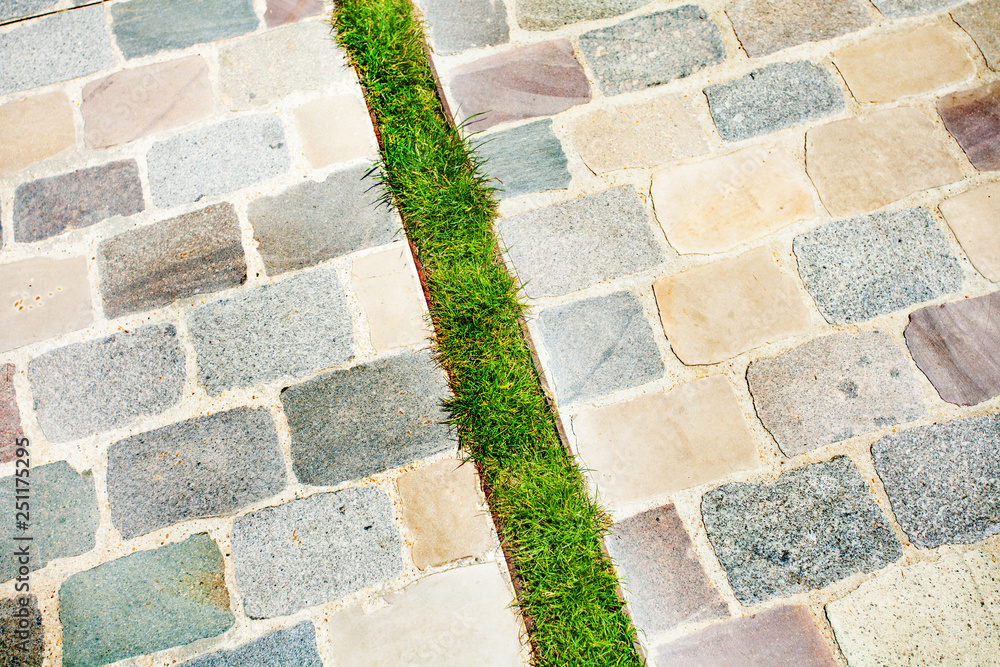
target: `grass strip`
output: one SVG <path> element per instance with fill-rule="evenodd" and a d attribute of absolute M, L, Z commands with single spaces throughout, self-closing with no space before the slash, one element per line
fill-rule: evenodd
<path fill-rule="evenodd" d="M 520 327 L 525 306 L 518 299 L 517 286 L 500 260 L 492 227 L 497 208 L 479 161 L 446 119 L 424 51 L 423 34 L 407 0 L 338 0 L 333 19 L 338 39 L 358 71 L 381 135 L 381 176 L 397 207 L 422 268 L 437 336 L 436 355 L 450 377 L 454 397 L 448 407 L 464 448 L 479 468 L 507 557 L 519 582 L 519 602 L 527 620 L 537 665 L 641 665 L 633 630 L 618 595 L 616 574 L 602 550 L 601 538 L 611 524 L 606 514 L 592 500 L 581 472 L 562 445 Z"/>

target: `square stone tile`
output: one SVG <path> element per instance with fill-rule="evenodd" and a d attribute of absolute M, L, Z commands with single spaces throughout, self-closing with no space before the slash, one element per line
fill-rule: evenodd
<path fill-rule="evenodd" d="M 20 412 L 16 402 L 16 394 L 13 379 L 17 371 L 14 364 L 0 364 L 0 463 L 6 463 L 16 458 L 17 440 L 23 436 Z"/>
<path fill-rule="evenodd" d="M 258 27 L 259 22 L 253 7 L 253 0 L 199 0 L 195 2 L 176 2 L 172 0 L 132 0 L 110 5 L 110 11 L 113 21 L 113 30 L 117 44 L 126 58 L 130 59 L 165 51 L 185 48 L 196 44 L 220 40 L 251 32 Z"/>
<path fill-rule="evenodd" d="M 337 95 L 328 97 L 322 97 L 303 104 L 294 110 L 296 126 L 304 147 L 304 154 L 312 167 L 318 168 L 363 157 L 374 158 L 378 152 L 367 107 L 363 99 L 356 95 Z"/>
<path fill-rule="evenodd" d="M 624 14 L 643 5 L 644 0 L 520 0 L 516 5 L 518 26 L 526 30 L 553 30 L 562 26 L 578 22 L 596 20 Z"/>
<path fill-rule="evenodd" d="M 63 153 L 75 146 L 75 128 L 72 109 L 68 98 L 64 92 L 50 92 L 0 106 L 0 130 L 5 138 L 0 144 L 0 177 L 12 174 L 35 162 Z"/>
<path fill-rule="evenodd" d="M 972 37 L 983 54 L 990 67 L 995 70 L 1000 70 L 1000 0 L 981 0 L 977 2 L 965 4 L 951 11 L 952 18 Z"/>
<path fill-rule="evenodd" d="M 404 246 L 397 246 L 386 250 L 357 258 L 352 261 L 352 285 L 354 293 L 360 302 L 367 318 L 371 343 L 379 354 L 398 348 L 428 343 L 433 335 L 422 287 L 417 277 L 409 249 Z"/>
<path fill-rule="evenodd" d="M 568 188 L 571 177 L 561 143 L 552 130 L 552 119 L 546 119 L 476 138 L 475 153 L 485 161 L 482 171 L 493 180 L 487 185 L 497 188 L 496 196 L 502 199 L 532 193 Z"/>
<path fill-rule="evenodd" d="M 295 667 L 324 667 L 317 650 L 315 627 L 310 621 L 305 621 L 290 628 L 270 632 L 258 638 L 240 645 L 233 649 L 218 651 L 182 663 L 182 667 Z"/>
<path fill-rule="evenodd" d="M 61 334 L 85 328 L 93 322 L 93 309 L 86 258 L 74 257 L 67 259 L 52 259 L 39 257 L 0 265 L 0 287 L 5 305 L 0 320 L 0 352 L 8 351 Z"/>
<path fill-rule="evenodd" d="M 974 188 L 946 200 L 938 207 L 960 243 L 966 255 L 978 271 L 993 282 L 1000 282 L 1000 245 L 995 241 L 1000 235 L 1000 184 L 990 183 Z"/>
<path fill-rule="evenodd" d="M 726 14 L 732 22 L 742 46 L 750 57 L 763 56 L 801 43 L 824 40 L 860 30 L 870 25 L 873 20 L 869 7 L 859 0 L 800 0 L 794 3 L 789 3 L 778 0 L 737 0 L 726 7 Z"/>
<path fill-rule="evenodd" d="M 503 0 L 423 0 L 421 4 L 435 53 L 446 55 L 454 54 L 468 49 L 507 43 L 509 39 L 509 28 L 507 22 L 507 8 Z"/>
<path fill-rule="evenodd" d="M 981 87 L 946 95 L 937 101 L 938 111 L 948 130 L 959 143 L 974 166 L 981 171 L 1000 171 L 1000 82 L 994 82 Z"/>
<path fill-rule="evenodd" d="M 264 16 L 265 23 L 269 27 L 273 27 L 299 21 L 305 18 L 322 13 L 324 9 L 323 0 L 266 0 L 266 8 Z"/>
<path fill-rule="evenodd" d="M 880 12 L 886 16 L 893 19 L 930 13 L 936 12 L 960 4 L 963 0 L 871 0 Z"/>

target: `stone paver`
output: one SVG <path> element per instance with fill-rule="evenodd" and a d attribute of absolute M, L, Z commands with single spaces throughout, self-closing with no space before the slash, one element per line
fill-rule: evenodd
<path fill-rule="evenodd" d="M 959 6 L 951 12 L 952 18 L 972 37 L 983 54 L 990 67 L 995 70 L 1000 70 L 1000 0 L 980 0 L 980 1 Z"/>
<path fill-rule="evenodd" d="M 633 18 L 618 24 L 586 33 L 580 37 L 580 47 L 588 64 L 593 71 L 604 94 L 611 95 L 640 90 L 688 76 L 706 67 L 722 62 L 726 55 L 718 27 L 710 20 L 705 10 L 692 4 L 678 8 Z"/>
<path fill-rule="evenodd" d="M 509 28 L 507 22 L 507 9 L 503 0 L 423 0 L 424 16 L 435 51 L 443 55 L 453 54 L 469 49 L 506 43 L 509 38 Z M 522 8 L 522 3 L 518 3 L 518 7 Z"/>
<path fill-rule="evenodd" d="M 960 4 L 962 0 L 871 0 L 880 12 L 890 18 L 898 18 L 933 13 Z"/>
<path fill-rule="evenodd" d="M 11 350 L 57 335 L 85 328 L 93 322 L 92 300 L 87 279 L 87 263 L 85 258 L 52 259 L 39 257 L 0 265 L 0 292 L 3 296 L 3 325 L 0 329 L 0 352 Z"/>
<path fill-rule="evenodd" d="M 802 279 L 824 317 L 831 323 L 859 322 L 959 290 L 963 281 L 963 271 L 953 255 L 942 231 L 928 210 L 918 207 L 833 222 L 796 237 L 793 246 Z"/>
<path fill-rule="evenodd" d="M 35 595 L 21 595 L 10 598 L 0 598 L 0 655 L 6 656 L 11 660 L 8 664 L 12 667 L 42 667 L 44 657 L 44 628 L 41 615 Z"/>
<path fill-rule="evenodd" d="M 446 376 L 434 363 L 428 351 L 398 355 L 341 371 L 336 371 L 287 388 L 281 394 L 291 434 L 291 451 L 295 475 L 301 483 L 319 486 L 332 485 L 366 476 L 420 459 L 454 446 L 456 439 L 450 427 L 443 423 L 447 417 L 441 405 L 448 395 Z"/>
<path fill-rule="evenodd" d="M 379 354 L 398 348 L 427 343 L 433 334 L 426 311 L 423 291 L 414 269 L 408 248 L 398 246 L 383 251 L 357 258 L 352 262 L 351 275 L 352 287 L 366 315 L 371 343 Z"/>
<path fill-rule="evenodd" d="M 16 458 L 17 440 L 23 436 L 21 417 L 16 401 L 16 393 L 13 378 L 17 371 L 14 364 L 7 363 L 0 365 L 0 463 L 6 463 Z"/>
<path fill-rule="evenodd" d="M 391 501 L 385 494 L 372 487 L 346 489 L 333 493 L 323 493 L 250 513 L 235 519 L 231 538 L 234 573 L 242 596 L 245 613 L 251 618 L 265 618 L 290 614 L 302 609 L 334 600 L 359 589 L 394 578 L 402 569 L 400 536 L 394 524 Z"/>
<path fill-rule="evenodd" d="M 777 0 L 737 0 L 726 7 L 726 14 L 732 22 L 742 46 L 750 57 L 763 56 L 785 48 L 807 42 L 824 40 L 860 30 L 870 25 L 872 20 L 869 8 L 859 0 L 808 0 L 797 2 L 793 5 Z"/>
<path fill-rule="evenodd" d="M 273 631 L 231 650 L 219 651 L 182 663 L 182 667 L 259 667 L 265 665 L 269 667 L 324 667 L 316 646 L 315 628 L 311 622 L 307 621 L 287 629 Z"/>
<path fill-rule="evenodd" d="M 722 478 L 736 471 L 757 468 L 760 462 L 732 387 L 724 376 L 716 375 L 678 386 L 667 392 L 646 394 L 635 399 L 586 411 L 574 416 L 572 424 L 577 440 L 577 448 L 584 467 L 590 471 L 602 499 L 614 507 L 652 500 L 670 493 Z"/>
<path fill-rule="evenodd" d="M 304 154 L 312 167 L 318 168 L 363 157 L 372 158 L 377 152 L 367 107 L 363 99 L 356 95 L 339 95 L 315 99 L 296 108 L 294 112 L 297 129 L 304 145 Z"/>
<path fill-rule="evenodd" d="M 0 106 L 0 125 L 4 132 L 4 141 L 0 143 L 0 177 L 14 173 L 35 162 L 64 152 L 73 147 L 75 140 L 75 129 L 72 110 L 68 97 L 62 92 L 50 92 Z"/>
<path fill-rule="evenodd" d="M 947 95 L 938 100 L 937 107 L 945 126 L 958 142 L 974 166 L 981 171 L 1000 171 L 1000 82 L 994 82 L 980 87 Z"/>
<path fill-rule="evenodd" d="M 645 4 L 644 0 L 519 0 L 516 4 L 518 26 L 525 30 L 553 30 L 572 23 L 602 19 L 624 14 Z"/>
<path fill-rule="evenodd" d="M 814 464 L 785 473 L 773 482 L 727 484 L 704 495 L 701 504 L 703 521 L 709 538 L 737 598 L 745 605 L 829 585 L 856 572 L 870 572 L 886 566 L 902 556 L 900 546 L 888 522 L 877 506 L 860 472 L 846 456 L 839 456 L 827 462 Z"/>
<path fill-rule="evenodd" d="M 653 286 L 659 308 L 661 323 L 674 352 L 682 362 L 689 365 L 717 363 L 769 342 L 805 333 L 810 327 L 809 312 L 791 277 L 780 270 L 770 252 L 762 247 L 731 259 L 727 259 L 694 268 L 657 281 Z"/>
<path fill-rule="evenodd" d="M 18 19 L 22 19 L 37 15 L 57 4 L 56 0 L 8 0 L 0 9 L 0 23 L 13 22 Z"/>
<path fill-rule="evenodd" d="M 552 119 L 546 119 L 488 135 L 476 148 L 477 155 L 485 161 L 484 171 L 495 181 L 488 184 L 499 189 L 497 194 L 501 199 L 525 194 L 566 188 L 570 184 L 571 175 L 567 168 L 567 160 L 559 140 L 552 131 Z"/>
<path fill-rule="evenodd" d="M 267 0 L 264 18 L 267 27 L 273 27 L 298 21 L 307 17 L 321 14 L 324 9 L 323 0 Z"/>
<path fill-rule="evenodd" d="M 671 245 L 681 253 L 711 253 L 728 251 L 741 244 L 758 239 L 797 221 L 811 218 L 816 215 L 813 189 L 802 167 L 785 151 L 752 147 L 732 154 L 692 164 L 665 168 L 653 173 L 651 192 L 658 220 Z"/>
<path fill-rule="evenodd" d="M 747 376 L 757 415 L 786 455 L 794 456 L 818 447 L 888 426 L 911 421 L 926 414 L 919 388 L 904 354 L 888 336 L 881 332 L 865 332 L 856 334 L 843 333 L 816 339 L 775 358 L 758 360 L 750 364 Z"/>
<path fill-rule="evenodd" d="M 179 2 L 172 0 L 131 0 L 110 6 L 115 38 L 125 57 L 131 59 L 168 50 L 180 49 L 197 44 L 244 34 L 257 28 L 258 20 L 253 8 L 253 0 L 203 0 Z"/>
<path fill-rule="evenodd" d="M 946 200 L 939 206 L 940 210 L 962 247 L 966 255 L 978 271 L 993 282 L 1000 282 L 1000 246 L 995 242 L 1000 232 L 1000 184 L 991 183 L 974 188 Z"/>

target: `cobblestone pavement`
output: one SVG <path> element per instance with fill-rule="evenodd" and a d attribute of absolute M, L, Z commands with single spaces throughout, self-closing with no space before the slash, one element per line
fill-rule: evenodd
<path fill-rule="evenodd" d="M 1000 1 L 904 0 L 709 0 L 695 4 L 633 0 L 420 0 L 431 37 L 436 67 L 454 114 L 467 119 L 488 169 L 505 187 L 498 226 L 507 257 L 533 307 L 530 331 L 571 445 L 617 522 L 608 543 L 651 665 L 999 665 L 1000 617 L 1000 179 Z"/>
<path fill-rule="evenodd" d="M 49 0 L 12 0 L 0 7 L 0 218 L 3 246 L 0 261 L 0 471 L 4 545 L 0 565 L 0 661 L 4 665 L 269 665 L 524 664 L 525 651 L 504 561 L 472 465 L 459 466 L 455 434 L 440 422 L 447 381 L 426 350 L 429 331 L 421 288 L 396 212 L 376 205 L 375 178 L 363 178 L 376 156 L 375 138 L 357 80 L 334 44 L 318 0 L 134 0 L 75 7 Z M 16 437 L 30 439 L 30 525 L 25 531 L 14 523 Z M 33 538 L 23 564 L 14 559 L 12 537 Z M 16 630 L 29 634 L 23 651 Z"/>

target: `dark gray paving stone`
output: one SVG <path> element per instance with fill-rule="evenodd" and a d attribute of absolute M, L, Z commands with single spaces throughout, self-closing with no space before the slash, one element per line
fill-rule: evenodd
<path fill-rule="evenodd" d="M 285 486 L 285 467 L 274 422 L 268 410 L 239 408 L 175 424 L 114 443 L 108 450 L 107 478 L 108 498 L 112 521 L 124 539 L 130 539 L 171 524 L 191 519 L 229 514 L 248 504 L 278 493 Z"/>
<path fill-rule="evenodd" d="M 566 188 L 570 184 L 571 177 L 561 143 L 552 131 L 552 119 L 547 119 L 485 136 L 475 152 L 486 161 L 485 170 L 488 175 L 498 181 L 490 184 L 498 189 L 500 199 L 526 194 Z"/>
<path fill-rule="evenodd" d="M 964 274 L 952 252 L 943 233 L 927 209 L 917 207 L 834 222 L 797 236 L 792 243 L 800 274 L 821 313 L 829 323 L 859 322 L 960 290 Z"/>
<path fill-rule="evenodd" d="M 580 46 L 604 93 L 610 95 L 645 89 L 688 76 L 695 72 L 725 59 L 725 48 L 717 26 L 710 20 L 704 9 L 690 4 L 675 9 L 637 17 L 620 23 L 583 34 L 580 38 Z"/>
<path fill-rule="evenodd" d="M 222 555 L 214 541 L 205 533 L 199 533 L 182 542 L 132 554 L 69 577 L 59 589 L 59 615 L 62 627 L 64 667 L 93 667 L 219 635 L 235 623 L 224 578 L 225 568 Z"/>
<path fill-rule="evenodd" d="M 284 389 L 281 396 L 291 433 L 293 469 L 300 483 L 316 485 L 334 485 L 348 480 L 360 478 L 414 461 L 454 446 L 457 440 L 450 427 L 442 423 L 448 418 L 441 404 L 450 397 L 445 374 L 434 363 L 429 352 L 403 354 L 345 370 L 333 372 Z"/>
<path fill-rule="evenodd" d="M 212 126 L 191 131 L 153 144 L 147 155 L 151 193 L 154 201 L 159 207 L 169 207 L 236 190 L 284 173 L 288 169 L 290 161 L 282 123 L 276 115 L 249 115 L 235 118 Z"/>
<path fill-rule="evenodd" d="M 16 373 L 15 364 L 0 364 L 0 463 L 6 463 L 16 458 L 17 440 L 23 436 L 23 432 L 20 414 L 16 401 L 16 392 L 13 382 L 13 378 Z"/>
<path fill-rule="evenodd" d="M 507 22 L 507 10 L 503 0 L 423 0 L 424 17 L 432 39 L 435 52 L 442 55 L 454 54 L 468 49 L 507 43 L 509 39 L 509 28 Z"/>
<path fill-rule="evenodd" d="M 259 198 L 250 203 L 248 216 L 268 273 L 274 275 L 309 266 L 362 249 L 387 244 L 399 235 L 400 223 L 395 210 L 379 203 L 384 191 L 377 186 L 379 173 L 363 178 L 370 168 L 364 165 L 332 173 L 323 182 L 308 181 L 292 187 L 276 196 Z"/>
<path fill-rule="evenodd" d="M 1000 171 L 1000 82 L 994 82 L 980 87 L 945 95 L 937 101 L 937 109 L 947 129 L 958 142 L 974 166 L 981 171 Z"/>
<path fill-rule="evenodd" d="M 186 667 L 324 667 L 316 649 L 315 628 L 311 622 L 307 621 L 287 629 L 274 631 L 231 650 L 218 651 L 181 664 Z"/>
<path fill-rule="evenodd" d="M 391 499 L 373 486 L 319 494 L 248 514 L 235 520 L 231 540 L 235 576 L 243 596 L 244 611 L 250 618 L 265 618 L 290 614 L 302 609 L 337 599 L 362 588 L 390 580 L 402 572 L 402 541 L 394 522 Z"/>
<path fill-rule="evenodd" d="M 596 283 L 654 267 L 664 262 L 666 256 L 651 227 L 647 211 L 632 186 L 628 185 L 514 216 L 500 219 L 498 227 L 503 243 L 528 296 L 534 298 L 564 294 Z"/>
<path fill-rule="evenodd" d="M 180 49 L 196 44 L 224 39 L 250 32 L 257 28 L 258 22 L 251 0 L 132 0 L 111 5 L 114 33 L 118 44 L 126 58 L 134 58 L 168 50 Z"/>
<path fill-rule="evenodd" d="M 568 24 L 584 21 L 596 20 L 624 14 L 646 4 L 647 0 L 520 0 L 516 3 L 517 21 L 520 27 L 527 30 L 553 30 Z"/>
<path fill-rule="evenodd" d="M 959 405 L 973 405 L 1000 395 L 1000 316 L 1000 291 L 982 297 L 927 307 L 911 313 L 904 335 L 911 354 L 918 367 L 928 378 L 944 400 Z"/>
<path fill-rule="evenodd" d="M 1000 415 L 994 414 L 955 420 L 945 424 L 917 428 L 889 435 L 872 445 L 872 453 L 876 470 L 884 486 L 897 520 L 912 542 L 920 548 L 933 548 L 946 544 L 970 544 L 1000 533 Z"/>
<path fill-rule="evenodd" d="M 283 378 L 300 376 L 342 364 L 352 358 L 352 323 L 343 289 L 333 267 L 320 267 L 276 283 L 245 290 L 232 297 L 199 306 L 188 315 L 188 324 L 198 360 L 199 379 L 209 392 L 218 393 L 236 387 L 246 387 Z"/>
<path fill-rule="evenodd" d="M 20 242 L 39 241 L 72 229 L 86 227 L 114 216 L 129 216 L 144 210 L 145 206 L 136 160 L 122 160 L 53 177 L 40 179 L 20 185 L 16 190 L 13 211 L 14 239 Z"/>
<path fill-rule="evenodd" d="M 702 498 L 702 517 L 709 539 L 737 597 L 744 604 L 752 604 L 825 586 L 858 572 L 870 572 L 890 564 L 902 555 L 900 546 L 888 522 L 878 508 L 861 474 L 847 457 L 839 456 L 827 462 L 814 464 L 785 473 L 773 482 L 727 484 L 708 493 Z"/>
<path fill-rule="evenodd" d="M 1000 0 L 981 0 L 957 8 L 950 13 L 952 17 L 974 40 L 986 59 L 990 67 L 995 70 L 1000 70 Z"/>
<path fill-rule="evenodd" d="M 322 13 L 324 8 L 322 0 L 266 0 L 266 10 L 264 16 L 265 22 L 268 27 L 273 27 L 299 21 L 304 18 Z"/>
<path fill-rule="evenodd" d="M 778 0 L 738 0 L 726 7 L 726 13 L 732 22 L 742 46 L 750 57 L 766 55 L 797 44 L 828 39 L 865 28 L 872 23 L 870 7 L 859 0 L 800 0 L 794 3 L 789 3 Z"/>
<path fill-rule="evenodd" d="M 102 431 L 125 426 L 138 417 L 160 413 L 179 402 L 186 375 L 184 357 L 179 344 L 175 327 L 171 324 L 154 324 L 104 338 L 68 346 L 48 352 L 29 362 L 28 375 L 32 388 L 36 417 L 47 438 L 54 442 L 63 442 Z"/>
<path fill-rule="evenodd" d="M 887 426 L 914 420 L 926 414 L 919 388 L 904 354 L 888 336 L 881 332 L 864 332 L 856 334 L 838 334 L 813 340 L 777 357 L 754 362 L 748 367 L 747 378 L 757 414 L 786 456 L 794 456 L 824 445 Z"/>
<path fill-rule="evenodd" d="M 0 655 L 4 661 L 4 667 L 42 667 L 44 658 L 44 630 L 41 614 L 37 604 L 37 598 L 33 595 L 19 595 L 15 597 L 0 599 Z"/>
<path fill-rule="evenodd" d="M 890 18 L 899 18 L 935 12 L 961 4 L 965 0 L 871 0 L 881 13 Z"/>
<path fill-rule="evenodd" d="M 618 292 L 607 296 L 586 299 L 562 306 L 550 307 L 539 314 L 538 323 L 549 358 L 549 371 L 555 382 L 555 392 L 561 405 L 592 398 L 649 382 L 662 376 L 664 367 L 654 340 L 652 331 L 637 297 L 632 292 Z"/>
<path fill-rule="evenodd" d="M 774 63 L 753 71 L 741 78 L 724 83 L 708 86 L 704 91 L 708 99 L 711 113 L 722 138 L 727 141 L 739 141 L 838 113 L 845 108 L 843 93 L 827 70 L 808 61 Z"/>

